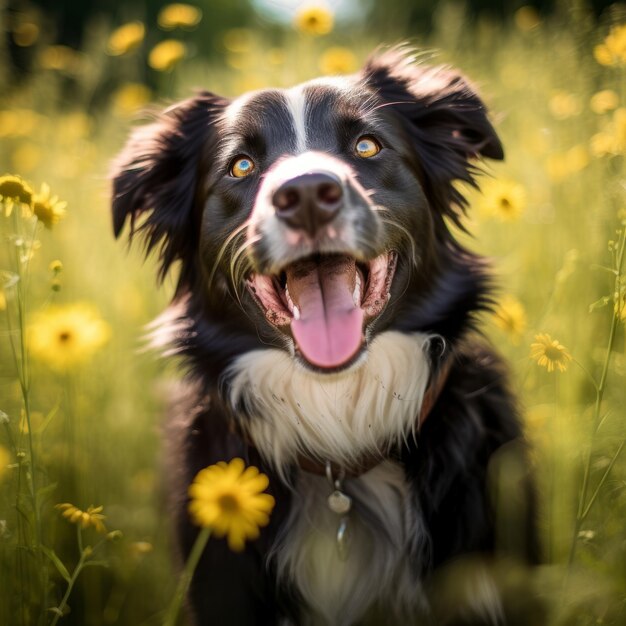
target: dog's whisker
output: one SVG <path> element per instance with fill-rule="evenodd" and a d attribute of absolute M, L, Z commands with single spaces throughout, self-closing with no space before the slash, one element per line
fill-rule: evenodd
<path fill-rule="evenodd" d="M 234 288 L 237 301 L 239 306 L 243 308 L 241 297 L 245 288 L 242 283 L 246 274 L 252 267 L 252 262 L 248 255 L 244 255 L 246 251 L 261 239 L 261 235 L 257 235 L 245 240 L 234 253 L 231 258 L 229 267 L 231 282 Z"/>
<path fill-rule="evenodd" d="M 239 237 L 248 226 L 250 220 L 246 220 L 232 232 L 221 247 L 216 257 L 216 259 L 209 274 L 208 285 L 211 286 L 217 270 L 222 259 L 225 254 L 228 247 L 235 239 Z"/>

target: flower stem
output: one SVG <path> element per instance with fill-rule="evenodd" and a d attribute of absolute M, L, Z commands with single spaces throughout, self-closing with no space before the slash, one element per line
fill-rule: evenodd
<path fill-rule="evenodd" d="M 19 279 L 16 284 L 19 343 L 19 358 L 14 348 L 15 365 L 17 369 L 28 433 L 29 465 L 27 475 L 34 520 L 35 533 L 33 542 L 40 576 L 42 610 L 47 606 L 47 569 L 43 553 L 40 548 L 43 544 L 43 535 L 37 491 L 37 467 L 33 434 L 33 426 L 31 416 L 30 393 L 30 379 L 28 365 L 28 355 L 26 337 L 26 311 L 30 258 L 37 230 L 37 222 L 35 219 L 28 248 L 15 246 L 15 266 Z M 20 231 L 16 209 L 14 214 L 15 232 Z"/>
<path fill-rule="evenodd" d="M 593 426 L 590 444 L 585 464 L 582 484 L 577 513 L 568 561 L 568 568 L 572 566 L 574 562 L 579 534 L 583 523 L 588 515 L 602 485 L 607 477 L 622 449 L 624 441 L 620 446 L 612 462 L 609 466 L 596 490 L 587 504 L 587 496 L 591 471 L 592 459 L 600 423 L 601 408 L 604 395 L 617 327 L 620 320 L 618 312 L 612 310 L 612 317 L 609 335 L 604 361 L 599 383 L 595 384 L 596 394 L 594 409 Z M 620 235 L 618 250 L 615 260 L 615 266 L 616 272 L 615 276 L 614 293 L 620 293 L 620 288 L 626 240 L 626 226 L 623 226 Z"/>
<path fill-rule="evenodd" d="M 74 586 L 87 559 L 88 559 L 91 554 L 81 549 L 80 554 L 80 558 L 73 572 L 64 595 L 60 604 L 56 608 L 54 617 L 51 623 L 51 626 L 56 626 L 59 620 L 62 616 Z M 78 547 L 82 547 L 82 535 L 80 526 L 77 526 Z"/>
<path fill-rule="evenodd" d="M 210 528 L 204 527 L 198 534 L 188 558 L 176 589 L 175 594 L 167 611 L 163 626 L 175 626 L 182 602 L 188 590 L 195 570 L 210 536 L 211 532 Z"/>

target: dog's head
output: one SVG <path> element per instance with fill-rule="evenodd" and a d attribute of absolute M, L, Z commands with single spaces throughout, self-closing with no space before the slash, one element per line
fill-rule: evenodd
<path fill-rule="evenodd" d="M 464 254 L 449 234 L 445 218 L 458 222 L 466 202 L 453 182 L 472 182 L 478 157 L 503 158 L 502 146 L 473 87 L 455 71 L 412 64 L 406 54 L 395 51 L 373 57 L 357 75 L 316 80 L 286 90 L 270 89 L 248 93 L 231 101 L 206 92 L 166 110 L 155 123 L 137 130 L 116 163 L 113 179 L 114 230 L 117 236 L 129 216 L 133 227 L 140 214 L 149 249 L 159 248 L 163 275 L 176 260 L 181 262 L 178 296 L 190 293 L 204 316 L 219 308 L 221 315 L 239 317 L 250 336 L 282 345 L 307 366 L 327 373 L 346 368 L 366 353 L 369 339 L 384 328 L 410 329 L 449 314 L 453 298 L 469 298 L 459 286 L 434 287 L 451 262 Z"/>

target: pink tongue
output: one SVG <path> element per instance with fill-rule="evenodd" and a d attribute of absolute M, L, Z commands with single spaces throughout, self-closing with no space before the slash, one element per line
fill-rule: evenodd
<path fill-rule="evenodd" d="M 326 368 L 338 367 L 349 361 L 358 351 L 362 342 L 363 310 L 355 305 L 353 298 L 356 278 L 356 267 L 354 259 L 347 257 L 328 257 L 319 262 L 307 261 L 291 266 L 287 271 L 287 285 L 290 296 L 300 312 L 300 318 L 291 321 L 291 330 L 298 347 L 307 361 L 319 367 Z"/>

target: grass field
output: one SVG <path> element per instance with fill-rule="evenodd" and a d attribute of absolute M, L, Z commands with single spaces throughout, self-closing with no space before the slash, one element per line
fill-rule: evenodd
<path fill-rule="evenodd" d="M 483 327 L 512 365 L 514 387 L 521 396 L 539 484 L 541 534 L 547 563 L 532 574 L 532 583 L 549 604 L 551 625 L 626 624 L 626 384 L 625 291 L 622 262 L 626 219 L 626 17 L 617 14 L 598 25 L 578 11 L 542 22 L 532 10 L 519 10 L 513 23 L 503 26 L 481 20 L 469 26 L 453 3 L 441 9 L 430 37 L 416 40 L 398 28 L 377 36 L 366 29 L 327 25 L 329 33 L 300 32 L 308 26 L 224 31 L 216 46 L 220 53 L 215 61 L 193 56 L 193 30 L 159 31 L 155 23 L 112 33 L 106 28 L 93 29 L 86 50 L 74 51 L 28 37 L 27 26 L 13 34 L 37 51 L 34 71 L 4 90 L 0 107 L 1 169 L 26 179 L 34 192 L 37 217 L 4 195 L 0 217 L 0 624 L 159 625 L 177 582 L 169 561 L 167 516 L 160 503 L 159 429 L 174 367 L 139 349 L 145 325 L 166 306 L 174 281 L 156 289 L 154 260 L 143 262 L 140 245 L 130 250 L 113 239 L 108 204 L 107 169 L 142 107 L 186 96 L 197 86 L 228 95 L 267 85 L 285 86 L 327 71 L 353 71 L 379 43 L 410 40 L 423 51 L 426 62 L 455 64 L 476 82 L 490 107 L 508 156 L 504 164 L 486 166 L 483 195 L 473 194 L 465 241 L 493 259 L 500 287 L 498 311 L 484 318 Z M 157 39 L 183 41 L 188 49 L 185 58 L 175 44 L 149 54 L 146 31 Z M 86 512 L 84 529 L 64 517 L 56 504 L 70 503 Z M 152 66 L 150 89 L 138 79 L 146 74 L 146 58 Z M 530 357 L 532 344 L 548 361 Z"/>

